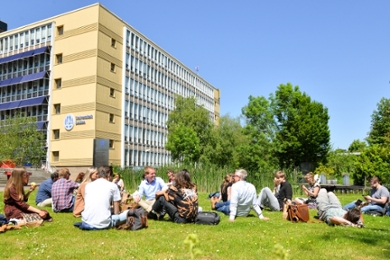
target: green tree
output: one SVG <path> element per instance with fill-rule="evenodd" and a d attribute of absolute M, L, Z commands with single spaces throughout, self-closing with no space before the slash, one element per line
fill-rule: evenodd
<path fill-rule="evenodd" d="M 42 160 L 45 156 L 46 151 L 45 146 L 45 137 L 43 133 L 37 130 L 36 117 L 28 117 L 21 115 L 17 115 L 0 122 L 0 143 L 2 144 L 2 148 L 0 151 L 0 159 L 12 159 L 18 165 L 22 165 L 27 162 L 29 162 L 36 166 L 41 164 Z"/>
<path fill-rule="evenodd" d="M 205 148 L 210 141 L 211 132 L 213 128 L 213 124 L 210 119 L 208 111 L 202 107 L 197 105 L 195 97 L 191 97 L 185 98 L 180 96 L 176 96 L 175 101 L 175 109 L 170 113 L 167 121 L 168 133 L 168 141 L 166 147 L 167 150 L 171 152 L 173 160 L 186 161 L 192 163 L 198 162 L 201 154 L 203 154 Z M 184 140 L 180 140 L 179 136 L 186 139 Z M 187 133 L 184 131 L 190 131 Z"/>
<path fill-rule="evenodd" d="M 349 152 L 362 152 L 367 146 L 366 142 L 362 141 L 361 141 L 358 139 L 357 139 L 353 141 L 350 145 L 348 149 Z"/>
<path fill-rule="evenodd" d="M 245 118 L 245 125 L 243 132 L 247 137 L 247 141 L 238 147 L 240 159 L 240 166 L 245 168 L 250 171 L 255 172 L 263 172 L 273 168 L 276 164 L 276 159 L 274 156 L 274 142 L 276 130 L 277 130 L 272 111 L 269 101 L 263 97 L 257 97 L 249 96 L 249 101 L 248 105 L 242 108 L 242 113 Z"/>
<path fill-rule="evenodd" d="M 390 99 L 382 98 L 377 105 L 377 110 L 374 111 L 371 117 L 371 129 L 367 138 L 369 145 L 389 143 L 390 133 Z"/>
<path fill-rule="evenodd" d="M 366 148 L 360 155 L 356 157 L 356 168 L 353 177 L 355 184 L 360 185 L 365 184 L 365 180 L 368 180 L 370 177 L 375 176 L 379 177 L 383 183 L 390 184 L 390 175 L 388 174 L 390 166 L 390 147 L 387 145 L 379 145 L 375 144 Z"/>
<path fill-rule="evenodd" d="M 315 165 L 326 160 L 326 156 L 330 148 L 330 133 L 328 125 L 329 118 L 327 108 L 320 103 L 312 100 L 306 93 L 302 93 L 298 86 L 293 87 L 289 82 L 287 85 L 280 84 L 274 95 L 270 97 L 273 113 L 276 119 L 277 128 L 275 141 L 276 147 L 276 154 L 279 160 L 279 165 L 286 168 L 299 166 L 302 162 L 309 162 Z"/>

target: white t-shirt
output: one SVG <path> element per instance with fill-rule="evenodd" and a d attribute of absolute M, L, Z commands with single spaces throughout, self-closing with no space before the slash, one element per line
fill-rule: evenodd
<path fill-rule="evenodd" d="M 82 214 L 82 221 L 93 227 L 100 229 L 109 228 L 111 221 L 111 213 L 110 206 L 113 201 L 120 201 L 121 199 L 120 193 L 117 185 L 103 178 L 99 178 L 99 179 L 87 184 L 85 188 L 85 208 Z"/>
<path fill-rule="evenodd" d="M 261 215 L 261 211 L 258 204 L 257 195 L 254 185 L 245 181 L 240 181 L 233 184 L 231 189 L 230 212 L 230 219 L 233 220 L 237 216 L 246 216 L 250 213 L 251 205 L 258 215 L 259 216 Z"/>

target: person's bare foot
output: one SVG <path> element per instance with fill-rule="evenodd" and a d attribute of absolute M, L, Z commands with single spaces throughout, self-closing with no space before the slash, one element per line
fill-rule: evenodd
<path fill-rule="evenodd" d="M 264 218 L 260 218 L 260 220 L 265 220 L 266 221 L 270 219 L 267 217 L 262 217 Z"/>
<path fill-rule="evenodd" d="M 209 200 L 211 200 L 211 206 L 212 210 L 215 210 L 215 205 L 218 201 L 218 198 L 214 197 L 213 197 Z"/>

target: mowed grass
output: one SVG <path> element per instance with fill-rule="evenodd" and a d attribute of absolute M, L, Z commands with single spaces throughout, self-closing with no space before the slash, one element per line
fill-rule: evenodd
<path fill-rule="evenodd" d="M 345 227 L 331 227 L 313 218 L 317 211 L 311 210 L 311 219 L 309 223 L 291 223 L 282 219 L 281 212 L 263 212 L 266 216 L 271 217 L 271 221 L 260 221 L 253 210 L 248 218 L 237 218 L 235 223 L 229 222 L 228 217 L 221 214 L 221 223 L 216 226 L 211 226 L 190 224 L 182 225 L 173 223 L 167 219 L 160 221 L 149 221 L 149 228 L 134 232 L 111 229 L 102 231 L 82 231 L 73 227 L 73 223 L 80 221 L 68 213 L 55 214 L 49 209 L 54 219 L 53 223 L 46 223 L 42 226 L 37 228 L 23 228 L 19 230 L 13 230 L 0 234 L 0 259 L 190 259 L 189 249 L 183 242 L 189 234 L 198 234 L 199 242 L 196 247 L 202 251 L 195 259 L 279 259 L 278 255 L 287 253 L 289 259 L 390 259 L 389 239 L 390 235 L 390 217 L 381 217 L 365 216 L 365 228 L 361 229 Z M 207 194 L 200 193 L 200 204 L 204 211 L 210 211 L 210 204 Z M 360 194 L 339 195 L 343 204 L 359 198 Z M 0 211 L 3 212 L 4 203 L 1 203 Z M 31 196 L 30 203 L 35 200 Z M 4 194 L 0 193 L 1 201 Z"/>

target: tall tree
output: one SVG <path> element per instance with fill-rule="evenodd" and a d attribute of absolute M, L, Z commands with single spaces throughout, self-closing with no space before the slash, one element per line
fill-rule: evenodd
<path fill-rule="evenodd" d="M 362 152 L 367 146 L 366 142 L 362 141 L 361 141 L 358 139 L 357 139 L 353 141 L 350 145 L 348 149 L 349 152 Z"/>
<path fill-rule="evenodd" d="M 312 100 L 306 93 L 302 93 L 298 86 L 293 87 L 289 82 L 287 85 L 282 84 L 278 86 L 275 95 L 271 95 L 271 104 L 274 115 L 276 119 L 277 129 L 275 142 L 277 147 L 276 155 L 278 156 L 280 166 L 285 167 L 295 167 L 305 162 L 316 164 L 325 160 L 330 147 L 330 133 L 328 125 L 329 118 L 327 108 L 320 103 Z"/>
<path fill-rule="evenodd" d="M 245 118 L 245 125 L 243 132 L 248 138 L 247 143 L 239 146 L 240 160 L 240 165 L 251 171 L 258 172 L 263 172 L 271 168 L 275 165 L 274 148 L 273 142 L 275 138 L 276 126 L 270 104 L 266 98 L 249 96 L 249 102 L 247 106 L 243 107 L 242 112 Z"/>
<path fill-rule="evenodd" d="M 213 125 L 210 119 L 208 111 L 202 107 L 196 104 L 196 99 L 192 97 L 185 98 L 180 96 L 176 96 L 175 101 L 175 109 L 170 113 L 167 121 L 168 133 L 168 140 L 166 149 L 172 153 L 174 160 L 184 161 L 194 163 L 199 161 L 200 155 L 204 153 L 204 149 L 210 140 L 211 132 Z M 194 147 L 195 144 L 197 148 L 193 150 L 185 150 L 185 148 Z M 184 140 L 180 140 L 180 138 L 184 138 Z"/>
<path fill-rule="evenodd" d="M 27 162 L 29 162 L 33 165 L 41 165 L 42 160 L 45 156 L 46 151 L 45 146 L 44 134 L 37 130 L 37 125 L 35 117 L 28 117 L 21 115 L 17 115 L 0 122 L 0 143 L 2 144 L 2 148 L 0 151 L 0 159 L 11 159 L 18 165 L 22 165 Z"/>
<path fill-rule="evenodd" d="M 371 117 L 371 129 L 367 138 L 369 145 L 379 144 L 379 145 L 390 142 L 390 99 L 382 98 L 377 105 L 377 110 L 374 111 Z"/>

